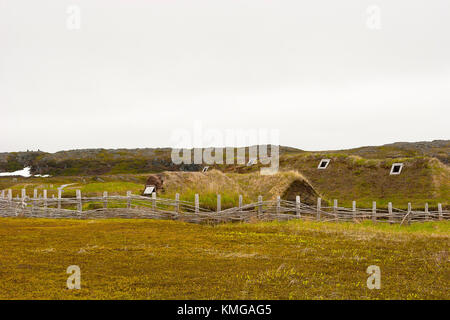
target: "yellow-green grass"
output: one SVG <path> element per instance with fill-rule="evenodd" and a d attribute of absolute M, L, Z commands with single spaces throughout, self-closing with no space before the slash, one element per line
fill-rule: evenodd
<path fill-rule="evenodd" d="M 105 190 L 111 195 L 126 195 L 126 191 L 130 191 L 134 194 L 139 194 L 143 191 L 144 187 L 142 184 L 135 183 L 129 182 L 123 182 L 118 181 L 114 182 L 102 182 L 85 184 L 80 188 L 75 189 L 80 189 L 83 195 L 90 196 L 88 195 L 94 196 L 101 195 Z"/>
<path fill-rule="evenodd" d="M 42 194 L 45 188 L 47 191 L 48 197 L 57 196 L 58 190 L 59 187 L 64 184 L 71 184 L 63 189 L 62 196 L 65 197 L 75 197 L 77 189 L 81 190 L 83 196 L 90 197 L 102 196 L 104 191 L 107 191 L 109 195 L 126 195 L 126 191 L 130 191 L 134 194 L 139 194 L 144 190 L 144 185 L 140 183 L 120 181 L 106 182 L 80 182 L 76 179 L 63 181 L 66 183 L 52 183 L 45 181 L 38 183 L 31 181 L 28 183 L 22 183 L 11 186 L 13 197 L 20 196 L 22 188 L 26 190 L 27 195 L 32 196 L 35 188 L 38 190 L 38 194 Z"/>
<path fill-rule="evenodd" d="M 302 221 L 236 224 L 226 224 L 215 226 L 190 224 L 172 221 L 140 220 L 66 220 L 3 218 L 0 222 L 0 299 L 449 299 L 449 244 L 450 222 L 433 222 L 400 227 L 383 224 L 320 223 Z M 66 290 L 66 268 L 71 265 L 78 265 L 81 269 L 81 290 Z M 366 270 L 372 264 L 381 268 L 381 290 L 369 290 L 366 285 L 367 277 Z"/>

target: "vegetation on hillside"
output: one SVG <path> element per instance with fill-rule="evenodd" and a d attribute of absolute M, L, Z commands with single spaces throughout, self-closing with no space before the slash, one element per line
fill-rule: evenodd
<path fill-rule="evenodd" d="M 174 165 L 171 159 L 171 148 L 144 148 L 142 149 L 86 149 L 63 151 L 54 153 L 36 152 L 26 152 L 0 153 L 0 172 L 5 171 L 9 172 L 21 169 L 26 166 L 31 166 L 32 174 L 43 174 L 73 176 L 86 175 L 121 174 L 127 173 L 131 174 L 170 171 L 200 171 L 203 166 L 191 164 Z M 346 150 L 315 152 L 308 152 L 290 147 L 280 146 L 280 152 L 281 158 L 288 158 L 292 155 L 311 154 L 355 155 L 367 159 L 391 159 L 421 157 L 435 157 L 445 164 L 450 164 L 450 140 L 437 140 L 432 142 L 398 143 L 375 147 L 364 147 Z M 246 172 L 255 168 L 250 168 L 244 165 L 214 165 L 215 168 L 225 171 L 233 171 Z M 248 160 L 248 147 L 245 154 Z"/>
<path fill-rule="evenodd" d="M 366 158 L 372 158 L 376 159 L 418 157 L 422 156 L 427 157 L 433 157 L 438 159 L 443 163 L 449 165 L 450 163 L 450 140 L 435 140 L 430 142 L 414 142 L 410 143 L 406 142 L 398 142 L 377 147 L 363 147 L 340 151 L 340 152 L 351 155 L 357 155 Z"/>

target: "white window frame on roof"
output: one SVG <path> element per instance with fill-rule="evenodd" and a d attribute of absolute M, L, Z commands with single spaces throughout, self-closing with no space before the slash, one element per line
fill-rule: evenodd
<path fill-rule="evenodd" d="M 153 186 L 147 185 L 143 193 L 143 195 L 149 195 L 155 192 L 155 188 L 156 190 L 155 186 Z"/>
<path fill-rule="evenodd" d="M 326 169 L 331 161 L 331 159 L 321 159 L 317 168 L 320 169 L 324 170 L 325 169 Z M 326 165 L 323 167 L 320 165 L 324 162 L 326 162 Z"/>
<path fill-rule="evenodd" d="M 391 168 L 390 175 L 399 175 L 402 171 L 403 165 L 405 164 L 401 163 L 395 163 L 393 164 L 392 164 Z M 400 166 L 400 168 L 398 172 L 394 172 L 394 167 L 397 167 L 395 166 Z"/>

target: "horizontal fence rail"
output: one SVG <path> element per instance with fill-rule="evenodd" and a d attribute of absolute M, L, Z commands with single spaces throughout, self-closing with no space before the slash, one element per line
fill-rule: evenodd
<path fill-rule="evenodd" d="M 340 207 L 335 199 L 332 206 L 322 206 L 322 199 L 318 197 L 316 206 L 302 203 L 298 195 L 294 201 L 283 200 L 279 197 L 275 200 L 263 200 L 260 195 L 257 202 L 246 204 L 242 204 L 242 196 L 239 196 L 239 206 L 221 210 L 221 196 L 217 195 L 217 210 L 211 210 L 200 206 L 200 198 L 196 194 L 194 202 L 180 200 L 180 195 L 176 194 L 175 199 L 161 198 L 154 193 L 149 197 L 132 194 L 128 191 L 126 196 L 111 196 L 105 191 L 101 197 L 83 197 L 78 189 L 75 198 L 62 198 L 60 192 L 57 197 L 47 198 L 47 193 L 44 189 L 43 196 L 38 197 L 36 190 L 31 198 L 23 189 L 21 197 L 13 198 L 10 189 L 6 194 L 4 189 L 0 196 L 0 217 L 66 218 L 90 219 L 101 218 L 134 218 L 167 219 L 198 223 L 214 223 L 240 221 L 264 221 L 297 219 L 339 222 L 369 220 L 376 222 L 407 224 L 415 222 L 446 220 L 450 219 L 450 211 L 442 209 L 442 205 L 438 203 L 437 210 L 430 210 L 426 203 L 423 211 L 413 210 L 410 203 L 407 210 L 395 208 L 390 202 L 387 208 L 377 208 L 375 201 L 371 209 L 357 207 L 354 200 L 351 208 Z"/>

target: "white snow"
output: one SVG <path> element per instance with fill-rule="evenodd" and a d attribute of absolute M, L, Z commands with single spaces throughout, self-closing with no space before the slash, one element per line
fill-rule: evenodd
<path fill-rule="evenodd" d="M 24 169 L 13 172 L 6 172 L 0 173 L 0 176 L 17 176 L 30 177 L 31 175 L 30 170 L 32 169 L 29 167 L 25 167 Z"/>
<path fill-rule="evenodd" d="M 4 172 L 0 173 L 0 176 L 15 176 L 30 177 L 32 176 L 30 172 L 31 171 L 31 167 L 25 167 L 24 169 L 13 172 Z M 49 177 L 51 176 L 47 174 L 45 175 L 36 174 L 38 175 L 33 175 L 36 177 Z"/>

